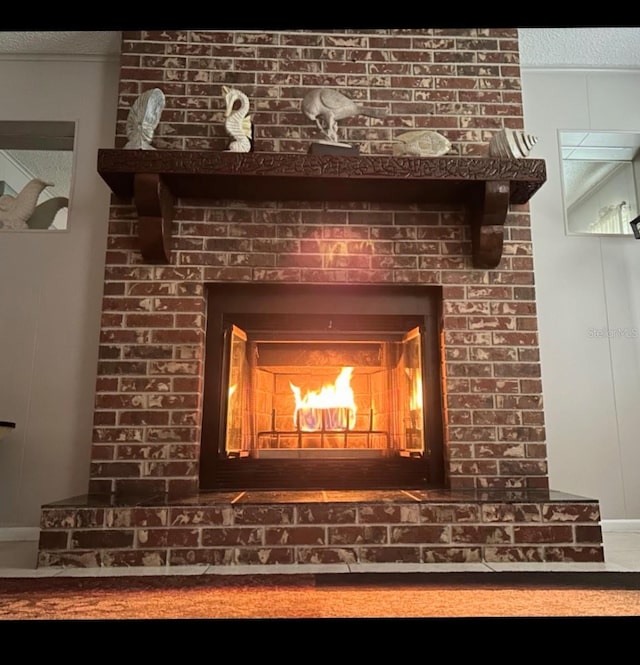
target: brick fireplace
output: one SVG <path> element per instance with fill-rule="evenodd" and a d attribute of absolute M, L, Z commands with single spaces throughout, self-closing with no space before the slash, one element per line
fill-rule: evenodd
<path fill-rule="evenodd" d="M 516 28 L 256 32 L 176 31 L 123 33 L 118 123 L 113 148 L 100 151 L 97 169 L 112 190 L 88 495 L 43 506 L 39 565 L 100 566 L 255 563 L 270 564 L 502 561 L 602 561 L 598 500 L 570 496 L 549 488 L 539 359 L 531 234 L 527 201 L 544 182 L 544 164 L 537 160 L 488 160 L 487 142 L 501 128 L 524 129 Z M 269 480 L 256 481 L 262 471 L 228 480 L 229 456 L 220 456 L 224 391 L 219 374 L 212 380 L 207 366 L 221 362 L 212 305 L 237 288 L 244 299 L 249 286 L 272 289 L 276 300 L 302 289 L 307 321 L 328 297 L 342 317 L 353 313 L 348 293 L 410 293 L 410 300 L 426 301 L 433 295 L 424 383 L 429 415 L 419 425 L 430 432 L 418 453 L 396 456 L 424 466 L 409 480 L 390 468 L 377 467 L 372 480 L 343 471 L 354 461 L 333 457 L 325 478 L 305 482 L 314 460 L 297 467 L 281 456 L 263 460 Z M 340 122 L 341 139 L 360 147 L 360 156 L 306 156 L 316 132 L 300 111 L 300 101 L 309 87 L 336 87 L 356 99 L 390 111 L 383 120 L 359 117 Z M 125 124 L 130 106 L 141 93 L 154 86 L 162 89 L 167 100 L 151 151 L 125 151 Z M 223 85 L 239 87 L 251 99 L 254 127 L 252 152 L 242 155 L 224 153 L 229 141 L 223 127 Z M 438 130 L 453 143 L 445 158 L 393 158 L 394 136 L 413 128 Z M 260 312 L 239 308 L 245 322 Z M 371 341 L 371 329 L 362 334 L 348 341 Z M 316 311 L 320 318 L 330 316 L 326 303 Z M 378 431 L 373 414 L 365 429 Z M 399 313 L 415 323 L 414 311 Z"/>

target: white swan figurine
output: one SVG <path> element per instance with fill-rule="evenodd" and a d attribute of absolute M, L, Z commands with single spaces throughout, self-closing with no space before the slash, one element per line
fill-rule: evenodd
<path fill-rule="evenodd" d="M 224 86 L 222 89 L 225 96 L 226 109 L 225 114 L 226 119 L 224 124 L 227 133 L 233 140 L 228 146 L 227 151 L 236 152 L 249 152 L 251 148 L 252 124 L 251 116 L 247 115 L 249 110 L 249 101 L 247 96 L 237 89 Z M 236 102 L 240 102 L 240 106 L 234 110 Z"/>

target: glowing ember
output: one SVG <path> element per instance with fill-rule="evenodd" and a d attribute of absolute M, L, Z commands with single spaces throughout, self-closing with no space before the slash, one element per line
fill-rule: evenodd
<path fill-rule="evenodd" d="M 293 417 L 294 426 L 304 431 L 337 430 L 346 430 L 354 427 L 356 416 L 356 408 L 353 391 L 350 384 L 353 367 L 345 367 L 341 371 L 334 384 L 324 385 L 320 391 L 309 391 L 302 397 L 300 388 L 290 382 L 290 386 L 295 398 L 296 405 Z"/>

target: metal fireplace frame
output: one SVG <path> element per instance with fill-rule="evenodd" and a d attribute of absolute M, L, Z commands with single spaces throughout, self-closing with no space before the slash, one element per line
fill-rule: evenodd
<path fill-rule="evenodd" d="M 200 463 L 200 490 L 261 490 L 444 488 L 447 476 L 444 461 L 443 405 L 441 344 L 442 290 L 440 286 L 414 285 L 374 285 L 211 283 L 207 286 L 207 326 Z M 423 366 L 425 445 L 428 451 L 424 456 L 350 459 L 229 458 L 225 453 L 222 438 L 224 411 L 221 407 L 227 391 L 224 381 L 225 369 L 225 330 L 230 323 L 251 330 L 270 328 L 276 336 L 278 331 L 315 332 L 320 331 L 361 330 L 363 336 L 396 332 L 419 325 L 424 332 L 422 344 Z"/>

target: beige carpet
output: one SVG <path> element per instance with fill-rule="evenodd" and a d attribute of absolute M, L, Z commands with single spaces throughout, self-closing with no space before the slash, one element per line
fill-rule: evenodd
<path fill-rule="evenodd" d="M 197 576 L 17 579 L 7 578 L 0 580 L 0 619 L 10 621 L 36 619 L 92 619 L 111 620 L 134 619 L 330 619 L 516 617 L 640 617 L 640 575 L 632 573 L 530 573 L 437 574 L 416 575 L 339 575 Z"/>

